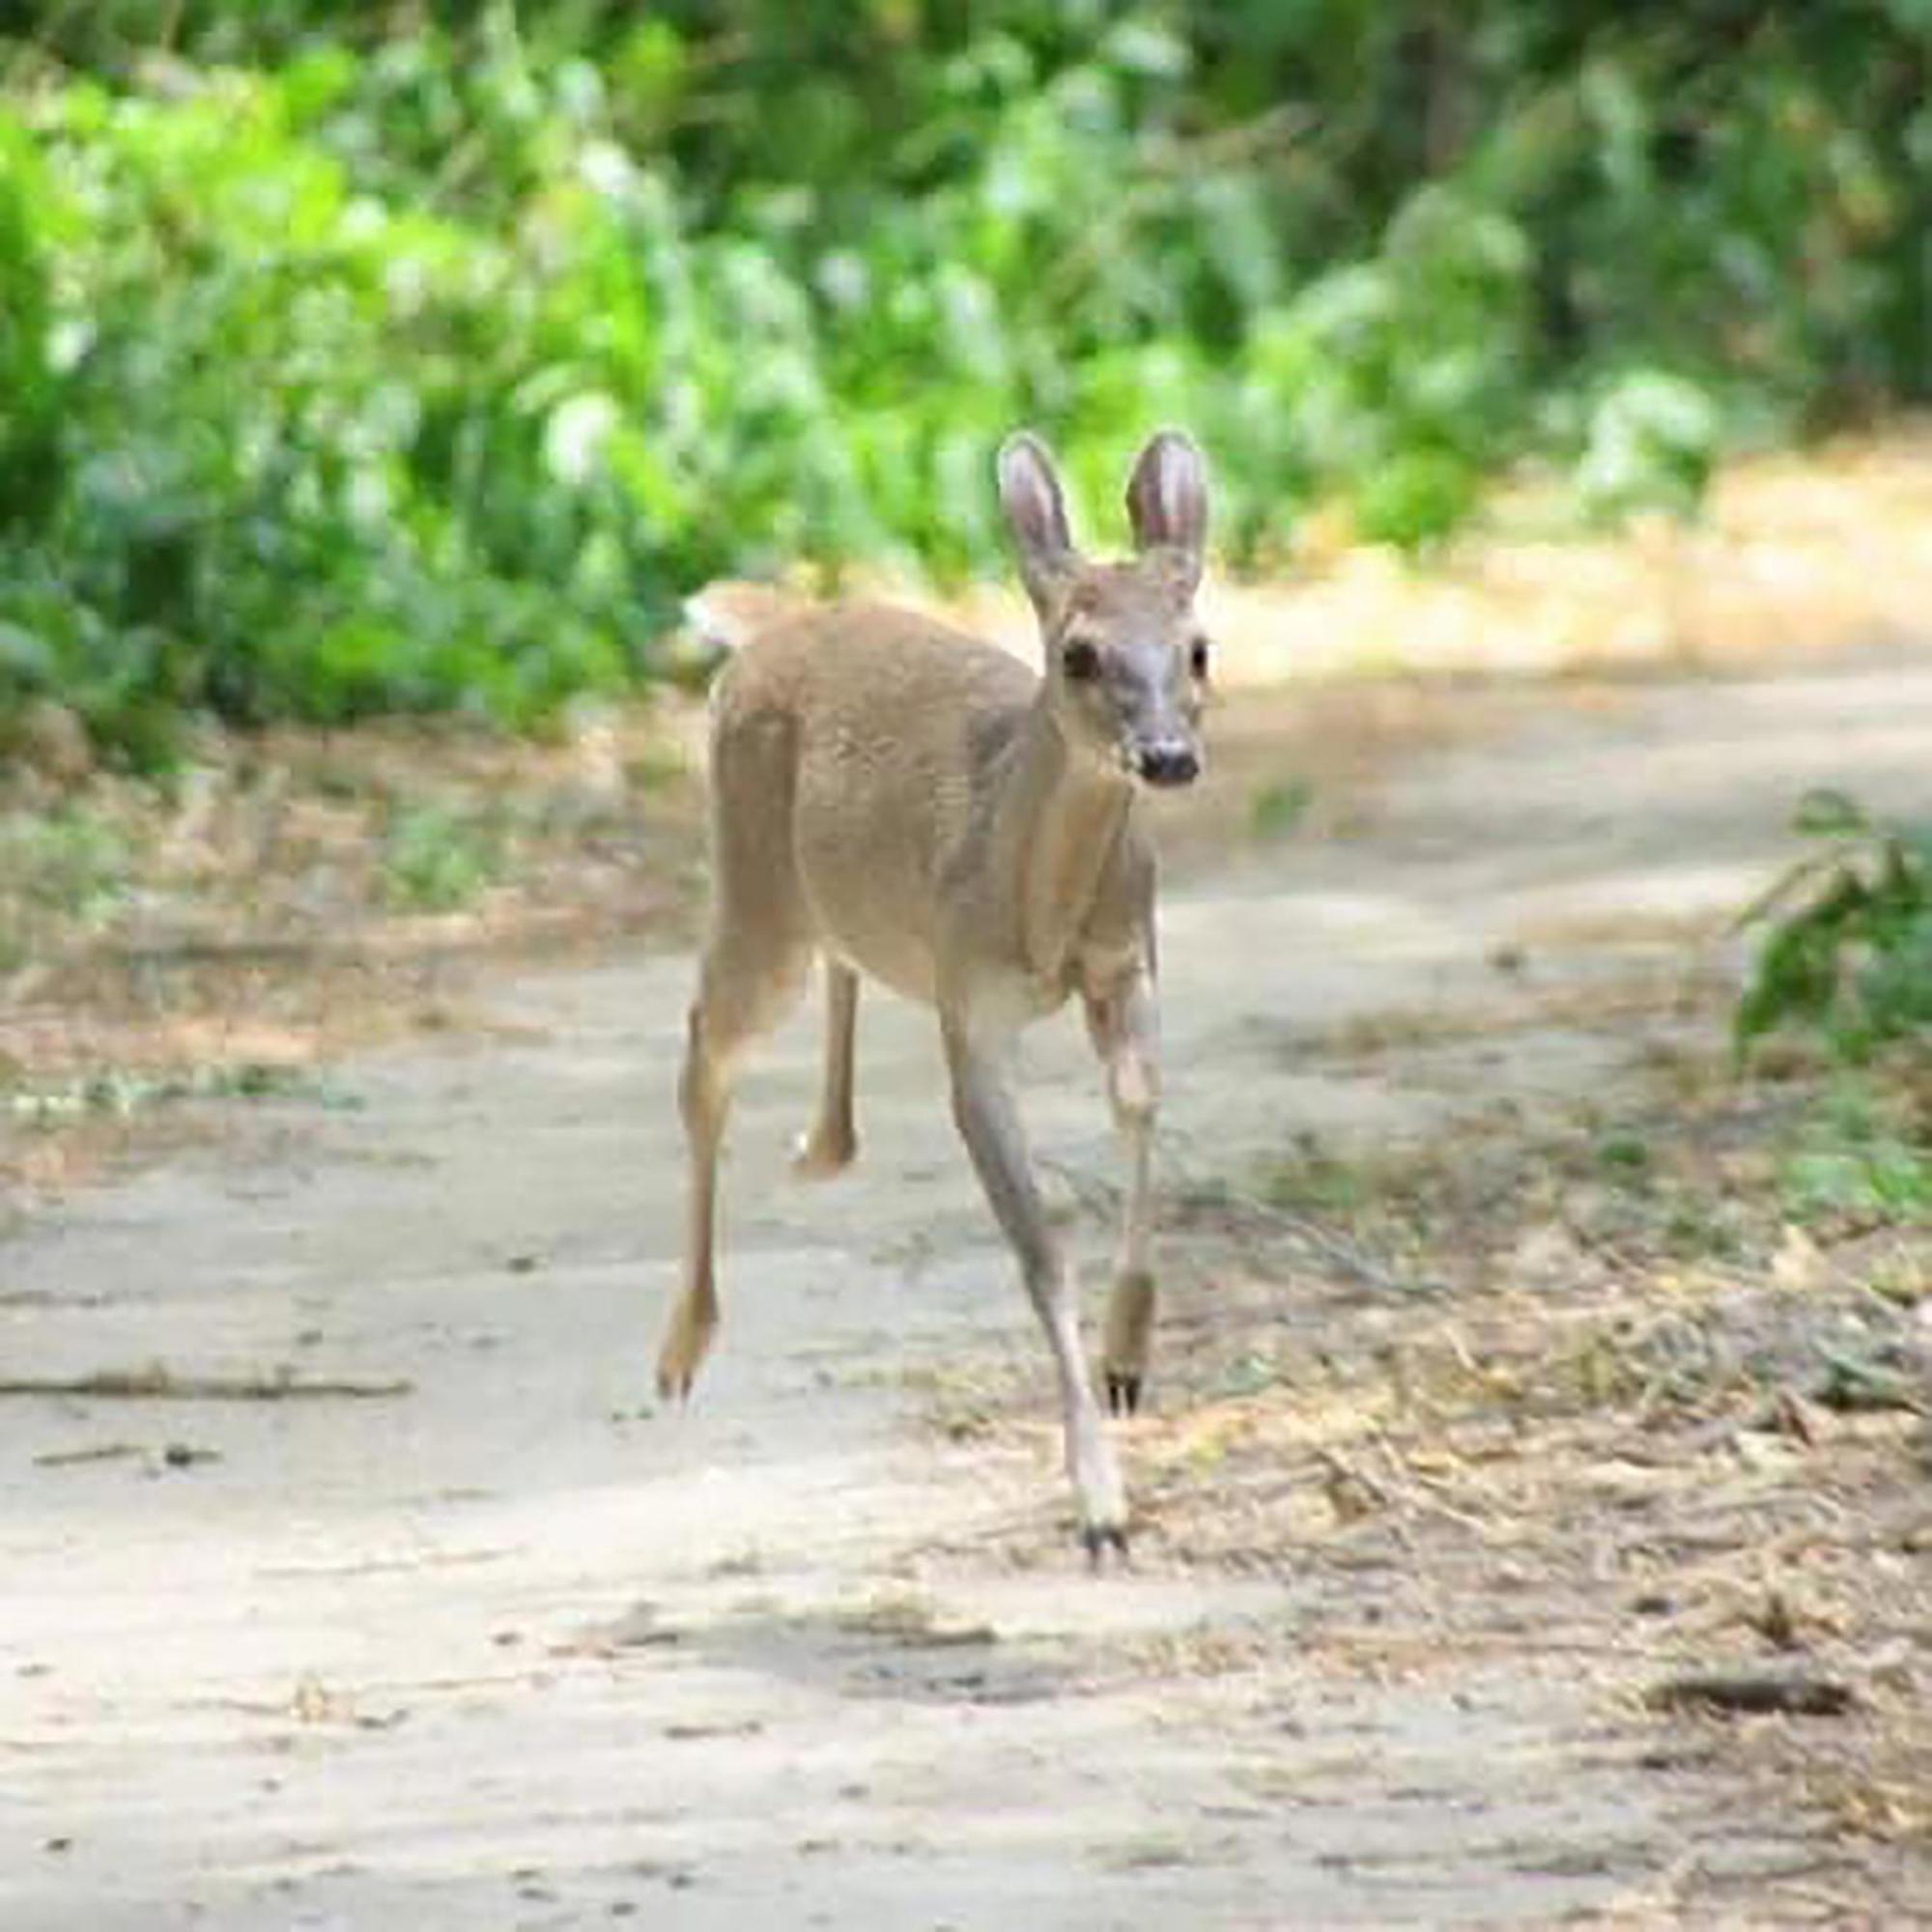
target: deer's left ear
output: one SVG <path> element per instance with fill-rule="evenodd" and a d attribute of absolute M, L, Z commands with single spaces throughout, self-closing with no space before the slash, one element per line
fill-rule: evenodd
<path fill-rule="evenodd" d="M 1205 462 L 1198 446 L 1182 431 L 1165 430 L 1153 436 L 1138 457 L 1127 487 L 1126 504 L 1137 548 L 1144 552 L 1158 548 L 1174 552 L 1184 567 L 1190 594 L 1202 576 L 1208 517 L 1208 495 Z"/>

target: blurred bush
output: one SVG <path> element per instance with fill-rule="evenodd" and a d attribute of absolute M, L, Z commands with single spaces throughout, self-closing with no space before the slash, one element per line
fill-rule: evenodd
<path fill-rule="evenodd" d="M 1852 798 L 1833 789 L 1808 792 L 1796 814 L 1795 830 L 1814 841 L 1814 851 L 1792 867 L 1747 911 L 1740 924 L 1762 931 L 1751 976 L 1734 1013 L 1734 1043 L 1743 1056 L 1761 1036 L 1785 1027 L 1815 1033 L 1843 1061 L 1861 1062 L 1886 1045 L 1909 1039 L 1932 1046 L 1932 825 L 1876 821 Z"/>
<path fill-rule="evenodd" d="M 1265 566 L 1311 500 L 1335 502 L 1363 536 L 1416 551 L 1457 528 L 1499 467 L 1532 461 L 1571 472 L 1582 514 L 1692 508 L 1719 451 L 1924 394 L 1932 376 L 1922 238 L 1932 217 L 1932 7 L 1924 0 L 1695 0 L 1584 10 L 1554 0 L 680 0 L 645 11 L 612 0 L 345 10 L 311 0 L 67 0 L 9 9 L 0 124 L 0 706 L 54 695 L 127 759 L 163 761 L 184 716 L 339 721 L 377 711 L 460 707 L 519 726 L 652 672 L 652 639 L 678 594 L 722 569 L 883 558 L 947 576 L 998 563 L 987 467 L 997 437 L 1023 418 L 1056 434 L 1106 531 L 1123 457 L 1153 422 L 1185 421 L 1212 449 L 1233 560 Z"/>

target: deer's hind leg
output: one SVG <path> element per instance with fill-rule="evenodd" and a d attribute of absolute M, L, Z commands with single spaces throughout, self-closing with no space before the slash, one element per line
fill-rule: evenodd
<path fill-rule="evenodd" d="M 784 1020 L 804 988 L 815 942 L 792 853 L 790 832 L 791 769 L 789 745 L 781 734 L 753 729 L 738 738 L 721 731 L 713 750 L 714 917 L 690 1017 L 678 1097 L 690 1154 L 683 1284 L 664 1332 L 656 1381 L 661 1396 L 685 1398 L 719 1323 L 715 1257 L 717 1170 L 737 1065 L 746 1047 Z"/>
<path fill-rule="evenodd" d="M 793 1173 L 808 1179 L 830 1178 L 850 1164 L 858 1151 L 854 1119 L 854 1067 L 858 977 L 856 970 L 828 955 L 825 965 L 827 1011 L 823 1078 L 817 1117 L 799 1146 L 793 1164 Z"/>

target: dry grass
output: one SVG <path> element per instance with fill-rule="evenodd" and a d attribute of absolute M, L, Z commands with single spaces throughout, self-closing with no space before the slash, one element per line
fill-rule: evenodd
<path fill-rule="evenodd" d="M 190 1111 L 158 1101 L 273 1089 L 355 1046 L 467 1022 L 465 992 L 483 962 L 572 955 L 626 936 L 686 933 L 697 895 L 699 789 L 691 765 L 692 706 L 669 699 L 656 710 L 594 724 L 564 745 L 519 745 L 455 729 L 399 727 L 203 742 L 185 771 L 164 785 L 99 774 L 61 786 L 21 768 L 0 779 L 0 1189 L 24 1199 L 66 1190 L 112 1161 L 196 1131 Z"/>
<path fill-rule="evenodd" d="M 1808 452 L 1744 459 L 1720 473 L 1701 520 L 1690 527 L 1660 518 L 1612 536 L 1577 530 L 1549 492 L 1529 486 L 1500 497 L 1483 525 L 1423 569 L 1356 541 L 1344 522 L 1312 517 L 1300 527 L 1290 583 L 1211 583 L 1206 602 L 1225 683 L 1254 687 L 1418 673 L 1505 676 L 1701 669 L 1920 637 L 1932 582 L 1932 433 L 1916 426 L 1844 440 Z M 1029 652 L 1032 622 L 1016 593 L 989 585 L 932 604 L 947 614 Z"/>
<path fill-rule="evenodd" d="M 1504 1109 L 1405 1147 L 1293 1149 L 1274 1167 L 1180 1193 L 1168 1253 L 1189 1272 L 1170 1283 L 1155 1352 L 1156 1411 L 1123 1427 L 1140 1565 L 1279 1582 L 1293 1614 L 1202 1655 L 1139 1657 L 1145 1672 L 1228 1674 L 1279 1665 L 1386 1682 L 1551 1663 L 1595 1687 L 1605 1730 L 1650 1750 L 1709 1749 L 1777 1815 L 1798 1815 L 1851 1848 L 1831 1880 L 1846 1909 L 1885 1915 L 1932 1877 L 1932 1736 L 1921 1722 L 1932 1638 L 1932 1229 L 1853 1211 L 1795 1224 L 1781 1158 L 1830 1102 L 1817 1077 L 1741 1084 L 1708 1035 L 1701 1050 L 1634 1051 L 1621 1083 L 1592 1102 Z M 995 1463 L 1004 1449 L 1037 1481 L 1056 1452 L 1037 1364 L 997 1374 L 963 1364 L 941 1395 L 940 1415 Z M 1714 1671 L 1728 1681 L 1790 1678 L 1800 1702 L 1845 1703 L 1838 1716 L 1722 1716 L 1648 1707 L 1659 1685 Z M 1386 1292 L 1269 1233 L 1267 1211 L 1283 1204 L 1400 1270 Z M 971 1552 L 1027 1569 L 1065 1561 L 1058 1509 L 1027 1507 Z M 1910 1121 L 1924 1069 L 1904 1065 L 1869 1076 L 1872 1109 Z M 1623 999 L 1599 1023 L 1682 1028 L 1666 987 L 1647 1012 Z M 1714 1897 L 1688 1872 L 1670 1909 L 1692 1915 Z"/>

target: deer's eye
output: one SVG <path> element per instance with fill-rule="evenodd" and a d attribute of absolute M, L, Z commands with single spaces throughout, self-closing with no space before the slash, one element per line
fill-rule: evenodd
<path fill-rule="evenodd" d="M 1205 637 L 1197 637 L 1190 643 L 1188 653 L 1188 665 L 1190 675 L 1197 681 L 1205 681 L 1208 674 L 1210 662 L 1210 645 Z"/>
<path fill-rule="evenodd" d="M 1090 639 L 1076 639 L 1064 646 L 1062 661 L 1064 671 L 1070 680 L 1089 681 L 1098 676 L 1101 661 L 1098 646 Z"/>

